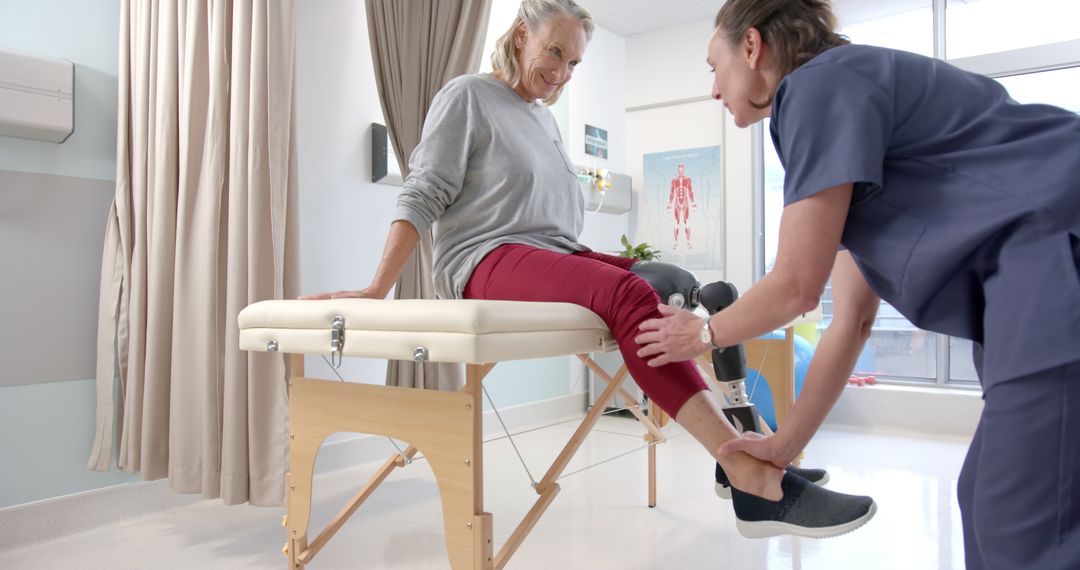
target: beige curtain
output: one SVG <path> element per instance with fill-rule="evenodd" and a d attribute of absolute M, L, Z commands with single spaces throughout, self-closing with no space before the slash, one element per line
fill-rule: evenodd
<path fill-rule="evenodd" d="M 490 0 L 366 0 L 367 18 L 372 55 L 381 104 L 389 133 L 403 177 L 408 177 L 408 158 L 418 144 L 429 105 L 435 94 L 453 77 L 478 71 L 490 10 Z M 461 366 L 454 364 L 416 364 L 410 361 L 392 361 L 388 364 L 386 383 L 390 385 L 456 391 L 463 384 Z M 395 287 L 395 299 L 435 299 L 432 275 L 432 237 L 427 232 L 417 249 L 408 261 Z"/>
<path fill-rule="evenodd" d="M 104 471 L 110 463 L 116 417 L 119 431 L 118 466 L 150 480 L 167 477 L 174 491 L 223 498 L 227 504 L 281 505 L 287 452 L 284 364 L 280 355 L 240 353 L 236 316 L 244 306 L 259 300 L 296 296 L 298 221 L 293 119 L 293 0 L 121 0 L 116 196 L 110 213 L 102 266 L 97 375 L 97 434 L 88 467 Z M 119 411 L 113 408 L 117 370 Z"/>

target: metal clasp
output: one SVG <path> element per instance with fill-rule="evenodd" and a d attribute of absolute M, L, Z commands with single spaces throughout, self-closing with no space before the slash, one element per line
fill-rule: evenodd
<path fill-rule="evenodd" d="M 343 359 L 343 352 L 345 341 L 345 320 L 343 316 L 337 315 L 332 319 L 331 341 L 330 345 L 331 353 L 331 365 L 335 368 L 340 367 Z"/>
<path fill-rule="evenodd" d="M 428 350 L 424 347 L 416 347 L 414 350 L 414 361 L 419 362 L 426 362 L 428 359 Z"/>
<path fill-rule="evenodd" d="M 269 352 L 277 352 L 279 349 L 279 344 L 277 340 L 271 340 L 267 342 L 266 351 Z"/>

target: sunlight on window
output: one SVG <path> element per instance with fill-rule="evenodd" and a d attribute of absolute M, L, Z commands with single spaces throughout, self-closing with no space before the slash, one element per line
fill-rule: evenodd
<path fill-rule="evenodd" d="M 1026 0 L 1022 2 L 1015 0 L 949 0 L 946 9 L 946 55 L 948 59 L 953 59 L 1080 39 L 1080 3 L 1076 0 Z"/>
<path fill-rule="evenodd" d="M 770 122 L 767 118 L 763 123 L 764 139 L 763 149 L 764 175 L 764 235 L 765 273 L 771 271 L 775 264 L 778 242 L 780 217 L 783 207 L 783 194 L 784 172 L 777 155 L 769 132 Z"/>
<path fill-rule="evenodd" d="M 931 5 L 928 1 L 924 7 L 908 8 L 892 14 L 882 15 L 860 21 L 854 21 L 842 24 L 839 31 L 850 38 L 853 43 L 877 46 L 907 51 L 933 57 L 933 14 Z"/>
<path fill-rule="evenodd" d="M 1048 104 L 1064 108 L 1080 114 L 1080 66 L 1066 69 L 1000 78 L 999 82 L 1004 85 L 1013 99 L 1022 103 L 1035 103 Z"/>

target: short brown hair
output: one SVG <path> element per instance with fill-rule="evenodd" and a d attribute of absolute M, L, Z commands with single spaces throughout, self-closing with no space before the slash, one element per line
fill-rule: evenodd
<path fill-rule="evenodd" d="M 837 22 L 829 0 L 728 0 L 717 14 L 715 21 L 716 33 L 732 44 L 736 44 L 747 30 L 754 28 L 758 30 L 764 42 L 772 48 L 781 76 L 785 76 L 824 51 L 851 42 L 844 36 L 836 33 Z M 751 102 L 756 107 L 763 108 L 770 103 L 763 105 Z"/>

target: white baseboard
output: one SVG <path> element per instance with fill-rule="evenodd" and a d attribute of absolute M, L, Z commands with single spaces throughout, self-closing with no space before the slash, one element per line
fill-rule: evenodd
<path fill-rule="evenodd" d="M 129 519 L 192 505 L 203 500 L 201 496 L 194 494 L 178 494 L 169 489 L 167 479 L 123 484 L 7 507 L 0 509 L 0 551 L 24 547 Z M 387 458 L 395 451 L 389 440 L 382 436 L 349 434 L 330 438 L 318 452 L 315 476 Z M 500 409 L 499 413 L 511 432 L 548 423 L 581 417 L 586 407 L 587 393 L 582 392 L 556 398 Z M 504 432 L 493 411 L 485 411 L 484 416 L 484 436 L 489 437 Z"/>
<path fill-rule="evenodd" d="M 936 436 L 970 438 L 976 429 L 983 406 L 981 391 L 943 388 L 930 388 L 879 384 L 871 386 L 848 386 L 825 420 L 825 425 L 831 427 L 852 428 L 865 431 L 886 432 L 919 436 Z"/>

